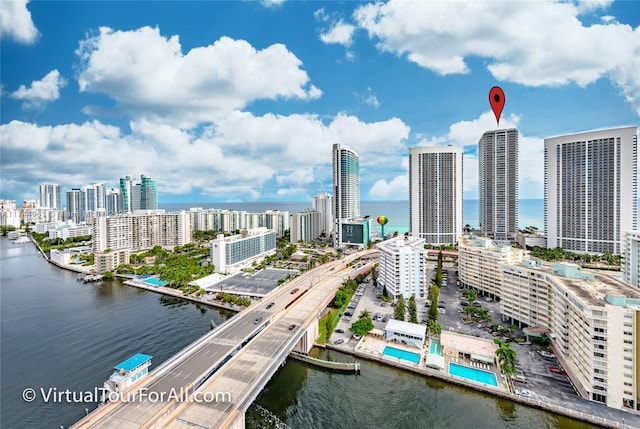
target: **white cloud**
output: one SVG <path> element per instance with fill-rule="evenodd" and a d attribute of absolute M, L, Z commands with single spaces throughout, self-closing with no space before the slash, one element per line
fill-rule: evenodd
<path fill-rule="evenodd" d="M 381 106 L 381 104 L 377 98 L 377 97 L 374 91 L 369 87 L 368 87 L 365 94 L 357 95 L 360 100 L 360 101 L 377 109 Z"/>
<path fill-rule="evenodd" d="M 314 188 L 323 189 L 331 182 L 331 147 L 334 142 L 352 142 L 361 155 L 364 168 L 384 160 L 385 146 L 396 153 L 403 150 L 402 142 L 409 133 L 408 127 L 395 118 L 386 121 L 367 123 L 341 113 L 325 124 L 316 115 L 299 115 L 281 116 L 270 114 L 258 117 L 246 112 L 234 111 L 218 119 L 214 125 L 188 131 L 168 124 L 141 119 L 130 122 L 131 134 L 123 134 L 118 127 L 109 126 L 96 121 L 79 124 L 45 126 L 15 121 L 0 126 L 3 162 L 2 189 L 8 194 L 36 188 L 39 182 L 55 180 L 67 188 L 79 186 L 99 180 L 114 184 L 121 175 L 145 173 L 157 179 L 161 195 L 195 193 L 222 200 L 231 199 L 253 200 L 283 197 L 292 198 L 310 198 Z M 61 166 L 52 176 L 51 164 Z M 372 182 L 375 176 L 370 174 L 368 180 Z M 105 158 L 104 153 L 113 155 Z"/>
<path fill-rule="evenodd" d="M 386 3 L 372 3 L 359 7 L 353 14 L 358 25 L 368 31 L 370 37 L 376 39 L 378 49 L 406 56 L 409 60 L 442 75 L 470 72 L 466 60 L 470 57 L 481 57 L 487 60 L 487 68 L 499 81 L 510 81 L 529 86 L 553 86 L 574 83 L 581 86 L 586 86 L 605 76 L 621 89 L 627 100 L 640 116 L 640 75 L 637 71 L 640 60 L 640 28 L 614 22 L 585 26 L 579 19 L 579 14 L 608 6 L 610 1 L 567 3 L 539 2 L 501 2 L 498 8 L 494 2 L 410 2 L 399 0 L 392 0 Z"/>
<path fill-rule="evenodd" d="M 396 177 L 389 182 L 383 179 L 376 181 L 367 194 L 373 199 L 402 200 L 407 200 L 409 195 L 408 184 L 408 175 L 401 175 Z"/>
<path fill-rule="evenodd" d="M 28 0 L 4 0 L 0 2 L 0 38 L 9 37 L 20 43 L 27 44 L 33 44 L 37 39 L 39 34 L 32 20 L 31 14 L 27 7 Z"/>
<path fill-rule="evenodd" d="M 28 89 L 25 85 L 21 85 L 17 90 L 11 93 L 11 97 L 23 101 L 23 108 L 29 109 L 31 108 L 38 109 L 43 107 L 47 103 L 58 99 L 60 95 L 60 89 L 67 85 L 67 81 L 60 74 L 58 70 L 54 69 L 45 76 L 42 80 L 37 81 L 33 81 Z"/>
<path fill-rule="evenodd" d="M 81 91 L 104 93 L 117 101 L 118 107 L 137 117 L 143 117 L 154 121 L 170 119 L 182 127 L 190 127 L 203 122 L 211 122 L 222 113 L 243 108 L 257 99 L 295 98 L 306 100 L 320 97 L 321 91 L 310 83 L 307 73 L 301 69 L 302 62 L 282 44 L 275 44 L 258 51 L 246 41 L 222 37 L 211 45 L 192 49 L 183 55 L 178 36 L 163 37 L 158 28 L 143 27 L 133 31 L 117 31 L 103 27 L 98 34 L 82 41 L 76 53 L 80 60 L 79 85 Z"/>
<path fill-rule="evenodd" d="M 477 199 L 479 182 L 477 148 L 478 142 L 485 131 L 497 129 L 496 122 L 493 112 L 487 111 L 472 121 L 460 121 L 451 125 L 447 134 L 423 139 L 418 146 L 445 146 L 450 144 L 464 148 L 463 181 L 465 199 Z M 542 138 L 527 136 L 520 133 L 519 138 L 519 190 L 520 198 L 542 198 L 544 182 L 544 147 Z M 500 120 L 500 129 L 511 128 L 517 128 L 521 119 L 517 116 L 513 114 Z"/>
<path fill-rule="evenodd" d="M 352 37 L 354 32 L 356 28 L 354 25 L 346 23 L 341 19 L 333 25 L 333 27 L 328 30 L 320 35 L 320 40 L 326 44 L 339 44 L 347 47 L 351 45 L 353 41 Z"/>
<path fill-rule="evenodd" d="M 280 7 L 284 4 L 286 0 L 261 0 L 261 4 L 266 7 L 269 8 L 276 8 Z"/>

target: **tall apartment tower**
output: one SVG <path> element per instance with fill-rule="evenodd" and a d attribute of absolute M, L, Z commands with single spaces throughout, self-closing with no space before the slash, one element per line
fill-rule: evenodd
<path fill-rule="evenodd" d="M 622 235 L 624 230 L 636 230 L 638 225 L 637 161 L 638 127 L 625 127 L 547 138 L 544 142 L 544 187 L 545 213 L 544 220 L 548 248 L 560 247 L 570 251 L 620 254 L 622 250 Z"/>
<path fill-rule="evenodd" d="M 314 196 L 313 203 L 313 209 L 319 212 L 321 216 L 321 231 L 328 235 L 332 232 L 334 228 L 334 224 L 333 203 L 332 196 L 325 192 L 320 192 Z"/>
<path fill-rule="evenodd" d="M 357 153 L 339 144 L 333 144 L 333 177 L 334 199 L 334 216 L 336 239 L 336 243 L 341 243 L 341 225 L 344 220 L 360 217 L 360 192 L 359 169 L 359 157 Z"/>
<path fill-rule="evenodd" d="M 410 148 L 409 155 L 409 209 L 410 231 L 411 236 L 423 239 L 428 243 L 435 245 L 455 243 L 462 233 L 463 191 L 463 155 L 462 148 L 449 146 L 447 147 L 418 147 Z"/>
<path fill-rule="evenodd" d="M 70 190 L 66 191 L 66 206 L 67 218 L 72 220 L 75 223 L 80 223 L 85 221 L 85 201 L 82 190 L 77 188 L 75 188 Z"/>
<path fill-rule="evenodd" d="M 157 197 L 156 181 L 144 175 L 141 175 L 140 190 L 140 208 L 144 210 L 157 210 L 158 206 Z"/>
<path fill-rule="evenodd" d="M 39 203 L 41 208 L 62 209 L 61 200 L 61 189 L 60 184 L 54 183 L 44 183 L 40 185 L 40 198 Z"/>
<path fill-rule="evenodd" d="M 479 162 L 479 219 L 481 233 L 498 242 L 514 241 L 518 228 L 518 129 L 504 129 L 485 132 L 479 142 L 478 154 Z"/>

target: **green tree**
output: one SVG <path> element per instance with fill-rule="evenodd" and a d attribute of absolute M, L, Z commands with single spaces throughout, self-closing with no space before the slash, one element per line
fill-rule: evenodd
<path fill-rule="evenodd" d="M 495 353 L 497 358 L 500 363 L 502 371 L 505 375 L 515 375 L 517 372 L 515 364 L 516 364 L 516 353 L 512 348 L 511 350 L 510 344 L 496 338 L 494 341 L 494 343 L 499 346 Z"/>
<path fill-rule="evenodd" d="M 405 304 L 402 295 L 399 295 L 394 309 L 394 313 L 393 318 L 397 320 L 401 320 L 404 321 L 405 319 Z"/>
<path fill-rule="evenodd" d="M 418 323 L 417 310 L 416 302 L 414 296 L 411 296 L 409 300 L 409 308 L 410 322 L 413 323 Z"/>
<path fill-rule="evenodd" d="M 428 328 L 431 333 L 436 336 L 441 334 L 442 328 L 440 324 L 434 320 L 430 319 L 427 323 Z"/>
<path fill-rule="evenodd" d="M 340 289 L 336 292 L 334 300 L 334 307 L 338 307 L 338 308 L 342 307 L 345 303 L 347 298 L 347 295 L 345 291 L 341 289 Z"/>
<path fill-rule="evenodd" d="M 358 320 L 352 324 L 352 326 L 348 329 L 353 333 L 361 337 L 365 335 L 374 328 L 374 326 L 369 312 L 365 310 L 361 314 Z"/>
<path fill-rule="evenodd" d="M 473 302 L 476 300 L 477 296 L 477 291 L 474 289 L 469 289 L 464 292 L 463 291 L 463 296 L 467 298 L 469 302 L 469 305 L 473 305 Z"/>

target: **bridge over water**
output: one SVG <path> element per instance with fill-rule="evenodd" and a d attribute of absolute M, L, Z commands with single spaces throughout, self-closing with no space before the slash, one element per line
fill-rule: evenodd
<path fill-rule="evenodd" d="M 318 318 L 345 279 L 367 271 L 373 266 L 374 261 L 355 269 L 346 265 L 353 260 L 374 254 L 373 250 L 351 255 L 308 271 L 270 293 L 259 303 L 254 304 L 205 335 L 154 370 L 146 380 L 134 387 L 139 391 L 144 390 L 145 395 L 134 402 L 120 402 L 106 404 L 75 424 L 72 428 L 154 428 L 159 427 L 182 428 L 244 428 L 244 413 L 279 367 L 283 365 L 291 351 L 306 353 L 310 351 L 318 335 Z M 187 392 L 188 400 L 182 398 L 153 401 L 149 398 L 168 397 L 170 392 Z M 195 402 L 193 398 L 215 398 L 219 400 Z"/>

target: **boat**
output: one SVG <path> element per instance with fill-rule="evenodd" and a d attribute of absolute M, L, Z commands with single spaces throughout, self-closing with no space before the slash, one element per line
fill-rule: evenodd
<path fill-rule="evenodd" d="M 102 402 L 104 403 L 121 397 L 122 393 L 146 376 L 151 363 L 152 356 L 144 354 L 137 353 L 114 367 L 115 370 L 107 381 L 105 381 L 102 396 Z"/>

